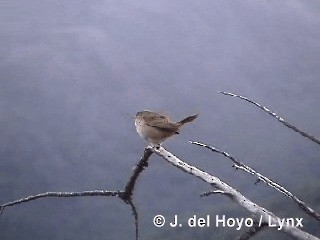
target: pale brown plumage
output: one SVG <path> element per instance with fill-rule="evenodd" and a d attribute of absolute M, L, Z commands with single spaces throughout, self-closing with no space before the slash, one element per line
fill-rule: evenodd
<path fill-rule="evenodd" d="M 146 110 L 137 113 L 135 117 L 135 123 L 136 129 L 139 135 L 152 145 L 160 145 L 163 141 L 172 136 L 179 133 L 181 127 L 185 124 L 192 121 L 199 115 L 197 114 L 189 116 L 178 122 L 173 122 L 165 115 Z"/>

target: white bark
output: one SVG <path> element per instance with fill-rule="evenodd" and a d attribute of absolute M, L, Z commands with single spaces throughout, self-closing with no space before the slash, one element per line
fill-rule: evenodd
<path fill-rule="evenodd" d="M 216 177 L 206 172 L 186 163 L 162 147 L 154 148 L 150 147 L 152 151 L 156 153 L 170 163 L 176 167 L 210 184 L 218 190 L 223 192 L 227 196 L 229 197 L 239 205 L 247 210 L 259 219 L 261 219 L 261 223 L 267 224 L 269 223 L 278 225 L 278 217 L 274 214 L 266 209 L 256 204 L 244 196 L 238 191 Z M 318 240 L 320 239 L 296 227 L 288 226 L 283 226 L 282 230 L 295 238 L 304 240 L 308 239 L 313 240 Z"/>

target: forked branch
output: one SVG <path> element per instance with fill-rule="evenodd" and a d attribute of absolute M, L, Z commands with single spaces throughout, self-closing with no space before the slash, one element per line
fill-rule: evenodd
<path fill-rule="evenodd" d="M 291 199 L 296 203 L 298 204 L 298 206 L 308 214 L 318 220 L 320 220 L 320 214 L 310 207 L 303 201 L 289 191 L 285 188 L 273 180 L 263 175 L 247 165 L 230 155 L 230 154 L 215 147 L 199 142 L 190 141 L 191 144 L 193 144 L 204 147 L 214 152 L 221 154 L 232 161 L 237 169 L 240 169 L 250 174 L 255 176 L 258 180 L 263 182 L 267 184 L 269 186 L 275 189 Z"/>
<path fill-rule="evenodd" d="M 136 240 L 140 239 L 139 238 L 138 215 L 138 213 L 135 206 L 132 200 L 133 190 L 134 192 L 134 187 L 138 178 L 143 170 L 148 166 L 148 161 L 150 157 L 153 152 L 148 148 L 146 148 L 142 157 L 137 165 L 133 173 L 125 187 L 124 190 L 108 191 L 110 190 L 97 190 L 77 192 L 48 192 L 30 196 L 9 202 L 0 205 L 0 215 L 5 208 L 32 201 L 43 198 L 47 198 L 51 197 L 60 198 L 80 197 L 91 196 L 118 197 L 122 200 L 127 204 L 131 205 L 131 210 L 135 220 L 135 232 Z"/>

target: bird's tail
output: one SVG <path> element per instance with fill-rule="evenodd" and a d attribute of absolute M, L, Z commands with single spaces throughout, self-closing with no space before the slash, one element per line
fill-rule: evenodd
<path fill-rule="evenodd" d="M 185 124 L 186 123 L 192 122 L 192 121 L 198 117 L 198 114 L 194 114 L 194 115 L 189 116 L 178 122 L 178 124 L 182 125 L 181 126 Z"/>

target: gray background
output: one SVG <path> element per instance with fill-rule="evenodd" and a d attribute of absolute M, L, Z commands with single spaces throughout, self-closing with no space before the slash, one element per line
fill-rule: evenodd
<path fill-rule="evenodd" d="M 232 168 L 229 161 L 204 149 L 188 144 L 187 140 L 199 140 L 226 150 L 244 162 L 282 184 L 313 207 L 320 211 L 319 176 L 320 147 L 285 127 L 262 111 L 242 101 L 219 94 L 222 89 L 250 97 L 271 108 L 293 124 L 316 136 L 320 136 L 319 114 L 320 38 L 320 1 L 188 1 L 73 1 L 14 0 L 0 2 L 0 201 L 5 202 L 29 195 L 49 191 L 79 191 L 97 189 L 123 189 L 146 144 L 135 132 L 132 116 L 139 110 L 148 109 L 168 113 L 175 121 L 193 113 L 201 114 L 195 122 L 185 127 L 180 135 L 163 145 L 187 162 L 202 168 L 229 183 L 255 202 L 283 217 L 303 217 L 306 231 L 319 235 L 319 223 L 299 210 L 296 205 L 277 192 L 263 185 L 254 185 L 254 178 Z M 91 197 L 74 199 L 44 199 L 7 209 L 0 217 L 0 239 L 134 239 L 134 228 L 130 208 L 118 200 L 111 198 Z M 157 156 L 152 156 L 149 167 L 139 180 L 133 197 L 139 211 L 141 239 L 226 239 L 240 235 L 235 229 L 220 228 L 188 229 L 154 228 L 152 218 L 158 213 L 171 219 L 175 213 L 185 219 L 195 214 L 199 216 L 225 214 L 229 217 L 246 217 L 251 216 L 224 196 L 200 198 L 199 194 L 210 189 L 208 185 L 176 169 Z M 276 231 L 264 231 L 254 239 L 292 239 Z"/>

